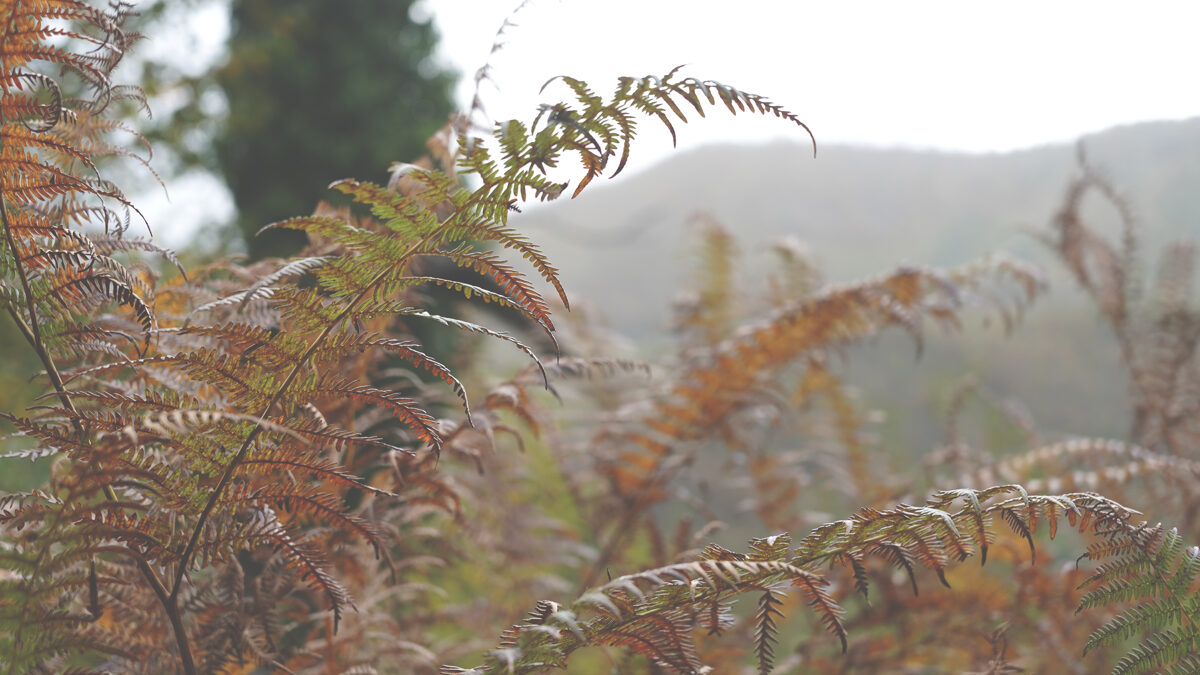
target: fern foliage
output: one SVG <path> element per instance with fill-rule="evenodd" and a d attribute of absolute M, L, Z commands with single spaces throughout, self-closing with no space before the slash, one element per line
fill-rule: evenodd
<path fill-rule="evenodd" d="M 754 451 L 754 438 L 766 428 L 781 425 L 788 412 L 824 404 L 832 411 L 834 432 L 847 451 L 849 483 L 859 486 L 867 499 L 873 479 L 859 431 L 862 416 L 829 364 L 836 354 L 887 331 L 900 329 L 913 337 L 918 355 L 929 325 L 954 330 L 968 306 L 979 305 L 1000 313 L 1009 323 L 1042 289 L 1039 273 L 1021 262 L 1000 258 L 949 270 L 906 268 L 858 283 L 824 287 L 784 300 L 730 325 L 716 315 L 720 303 L 706 316 L 691 310 L 680 324 L 686 339 L 699 338 L 696 343 L 685 342 L 673 375 L 620 425 L 610 425 L 598 432 L 593 442 L 603 455 L 602 471 L 609 482 L 615 511 L 607 510 L 604 529 L 610 531 L 599 562 L 593 567 L 591 582 L 607 563 L 606 555 L 625 544 L 641 524 L 653 527 L 646 515 L 651 506 L 667 498 L 673 480 L 688 467 L 698 451 L 716 438 L 727 448 L 751 455 L 750 466 L 756 483 L 753 498 L 764 504 L 793 501 L 796 493 L 779 477 L 793 472 L 783 470 L 778 456 Z M 779 513 L 782 509 L 763 508 L 763 512 Z"/>
<path fill-rule="evenodd" d="M 52 477 L 41 489 L 0 496 L 0 664 L 6 672 L 434 672 L 443 661 L 483 658 L 474 669 L 441 666 L 442 673 L 538 672 L 566 666 L 586 646 L 635 656 L 666 672 L 698 673 L 733 667 L 700 634 L 744 639 L 759 674 L 796 665 L 800 649 L 780 659 L 799 605 L 847 656 L 871 617 L 852 594 L 898 611 L 945 612 L 921 587 L 933 578 L 948 586 L 960 562 L 1028 551 L 1029 568 L 1012 566 L 1022 593 L 1044 593 L 1053 583 L 1034 551 L 1039 529 L 1054 535 L 1062 522 L 1095 539 L 1085 557 L 1099 564 L 1083 585 L 1082 610 L 1118 606 L 1086 643 L 1087 654 L 1139 640 L 1116 671 L 1196 669 L 1196 554 L 1173 529 L 1132 523 L 1133 511 L 1085 489 L 1121 490 L 1128 475 L 1175 472 L 1177 493 L 1197 467 L 1179 452 L 1193 435 L 1195 323 L 1188 296 L 1193 255 L 1182 245 L 1168 252 L 1152 296 L 1150 330 L 1133 327 L 1132 236 L 1114 248 L 1077 217 L 1078 194 L 1105 183 L 1087 177 L 1060 215 L 1057 248 L 1135 354 L 1138 407 L 1133 445 L 1080 440 L 958 470 L 971 485 L 1010 481 L 999 487 L 938 491 L 921 504 L 887 506 L 908 488 L 881 477 L 862 429 L 867 417 L 836 369 L 846 348 L 898 328 L 920 345 L 928 327 L 955 328 L 969 305 L 984 305 L 1011 324 L 1042 287 L 1038 274 L 1023 264 L 999 258 L 952 270 L 905 268 L 854 284 L 824 286 L 800 247 L 784 242 L 766 303 L 744 303 L 734 290 L 733 236 L 707 222 L 699 289 L 678 314 L 681 349 L 662 377 L 634 359 L 592 353 L 561 338 L 587 330 L 580 316 L 554 313 L 569 303 L 558 268 L 509 218 L 527 201 L 578 195 L 599 177 L 621 173 L 644 120 L 669 130 L 716 109 L 775 117 L 809 132 L 796 115 L 761 96 L 680 73 L 621 79 L 607 97 L 575 77 L 554 77 L 545 88 L 567 98 L 541 107 L 530 122 L 506 121 L 481 134 L 466 117 L 452 121 L 429 144 L 431 157 L 394 165 L 387 185 L 344 177 L 330 186 L 350 202 L 265 226 L 305 232 L 310 246 L 293 260 L 221 261 L 185 272 L 173 253 L 126 232 L 141 215 L 104 173 L 110 157 L 146 165 L 149 152 L 120 116 L 145 105 L 140 91 L 113 82 L 113 70 L 137 37 L 125 28 L 131 7 L 118 1 L 100 9 L 78 0 L 0 0 L 0 226 L 0 304 L 42 369 L 40 398 L 29 409 L 1 413 L 17 448 L 5 457 L 49 460 Z M 721 442 L 743 466 L 750 511 L 777 532 L 828 520 L 795 513 L 815 453 L 774 454 L 763 439 L 797 418 L 818 418 L 843 455 L 832 459 L 857 510 L 794 541 L 788 533 L 753 539 L 744 553 L 703 541 L 720 526 L 712 502 L 680 487 L 704 447 Z M 414 337 L 432 324 L 461 333 L 472 352 L 486 338 L 529 363 L 486 384 L 462 353 L 445 359 Z M 538 388 L 562 399 L 591 386 L 598 410 L 578 424 L 559 424 L 538 404 Z M 488 650 L 483 626 L 519 598 L 546 597 L 551 590 L 576 599 L 540 602 Z M 707 526 L 664 533 L 654 509 L 674 498 L 706 516 Z M 507 586 L 490 573 L 452 574 L 477 556 L 519 567 Z M 1009 672 L 1004 629 L 986 641 L 992 672 Z M 1066 477 L 1030 475 L 1084 462 L 1089 468 Z M 461 301 L 437 310 L 427 300 L 434 292 Z M 638 383 L 618 390 L 609 378 L 625 375 Z M 1020 481 L 1051 493 L 1030 495 Z"/>
<path fill-rule="evenodd" d="M 554 77 L 543 86 L 543 90 L 559 81 L 574 95 L 574 101 L 543 105 L 531 126 L 514 120 L 497 125 L 496 136 L 505 165 L 503 174 L 489 153 L 468 152 L 463 163 L 464 170 L 477 174 L 490 189 L 481 194 L 481 199 L 500 207 L 515 197 L 533 194 L 542 199 L 554 199 L 568 186 L 551 182 L 543 177 L 546 170 L 557 166 L 565 153 L 572 152 L 578 156 L 584 172 L 571 196 L 578 196 L 590 182 L 608 170 L 610 161 L 618 158 L 611 175 L 620 174 L 629 159 L 631 143 L 637 134 L 638 117 L 650 117 L 662 124 L 676 138 L 675 123 L 688 121 L 685 110 L 704 118 L 706 108 L 722 105 L 732 114 L 743 112 L 773 116 L 801 127 L 808 133 L 808 127 L 793 113 L 759 95 L 745 92 L 719 82 L 679 76 L 680 66 L 661 77 L 620 77 L 616 89 L 608 100 L 593 91 L 587 83 L 569 76 Z"/>
<path fill-rule="evenodd" d="M 357 210 L 326 210 L 268 226 L 303 231 L 314 241 L 309 255 L 290 262 L 215 266 L 160 284 L 151 264 L 122 262 L 128 253 L 147 252 L 178 261 L 149 242 L 123 236 L 136 209 L 99 171 L 106 154 L 145 159 L 109 141 L 122 100 L 142 104 L 139 91 L 112 83 L 111 71 L 135 37 L 122 29 L 130 7 L 117 2 L 103 11 L 73 0 L 5 3 L 0 191 L 5 243 L 0 258 L 4 307 L 42 363 L 50 389 L 45 405 L 6 419 L 38 447 L 31 456 L 57 455 L 63 462 L 47 490 L 4 498 L 6 597 L 0 608 L 9 672 L 60 668 L 79 652 L 107 653 L 110 665 L 148 670 L 217 671 L 247 659 L 263 665 L 305 661 L 279 644 L 282 617 L 271 608 L 298 594 L 328 608 L 330 640 L 355 600 L 341 576 L 339 552 L 360 545 L 387 559 L 397 544 L 386 534 L 430 506 L 455 511 L 454 491 L 429 468 L 443 448 L 459 452 L 477 419 L 489 436 L 504 427 L 489 412 L 503 402 L 489 398 L 476 415 L 460 378 L 406 335 L 405 327 L 428 322 L 508 342 L 532 359 L 545 384 L 548 377 L 534 349 L 512 335 L 466 319 L 431 312 L 421 305 L 421 290 L 436 286 L 523 316 L 553 343 L 555 327 L 549 304 L 522 264 L 568 304 L 557 270 L 535 244 L 506 223 L 522 198 L 556 198 L 564 187 L 545 176 L 564 153 L 577 153 L 585 169 L 575 195 L 620 153 L 623 168 L 639 115 L 684 122 L 680 101 L 698 111 L 715 104 L 800 121 L 766 99 L 712 82 L 667 78 L 624 78 L 610 101 L 600 101 L 578 80 L 563 78 L 576 100 L 547 107 L 529 127 L 515 121 L 497 126 L 493 143 L 448 128 L 439 158 L 396 168 L 388 186 L 345 178 L 332 185 L 358 205 Z M 464 424 L 438 421 L 437 395 L 412 385 L 414 374 L 440 382 L 461 407 Z M 125 620 L 156 626 L 131 641 L 104 637 Z M 435 260 L 472 272 L 482 285 L 428 273 Z M 293 614 L 290 620 L 315 636 L 321 628 Z M 479 185 L 465 188 L 460 173 L 473 174 Z M 234 606 L 250 624 L 230 623 Z"/>
<path fill-rule="evenodd" d="M 751 541 L 748 553 L 738 553 L 710 544 L 696 560 L 624 575 L 584 593 L 567 606 L 543 600 L 525 623 L 514 625 L 478 667 L 470 670 L 447 665 L 442 673 L 533 673 L 548 667 L 564 667 L 572 652 L 584 646 L 624 646 L 674 673 L 710 672 L 700 660 L 694 638 L 697 627 L 716 628 L 711 617 L 723 615 L 728 604 L 746 593 L 760 597 L 754 618 L 759 672 L 771 672 L 780 591 L 797 592 L 845 652 L 849 638 L 843 619 L 844 611 L 831 592 L 830 583 L 822 569 L 830 565 L 850 567 L 859 593 L 868 594 L 871 583 L 865 571 L 866 560 L 876 559 L 903 573 L 916 595 L 919 570 L 928 569 L 945 585 L 947 569 L 976 555 L 984 563 L 999 522 L 1034 546 L 1032 534 L 1043 527 L 1053 538 L 1063 520 L 1073 528 L 1128 543 L 1137 530 L 1127 525 L 1132 513 L 1120 505 L 1093 494 L 1029 495 L 1020 486 L 1009 485 L 980 490 L 961 490 L 937 493 L 920 506 L 902 505 L 883 510 L 863 508 L 849 518 L 823 525 L 793 544 L 788 534 Z"/>
<path fill-rule="evenodd" d="M 1200 312 L 1193 299 L 1196 271 L 1195 242 L 1175 241 L 1165 247 L 1152 277 L 1148 275 L 1132 206 L 1100 169 L 1088 163 L 1082 144 L 1079 148 L 1079 172 L 1069 184 L 1046 241 L 1081 287 L 1088 293 L 1117 338 L 1122 365 L 1127 368 L 1133 405 L 1130 433 L 1131 441 L 1149 449 L 1191 455 L 1200 438 L 1196 422 L 1200 417 Z M 1111 238 L 1082 210 L 1085 198 L 1095 193 L 1115 214 L 1120 226 L 1119 237 Z"/>
<path fill-rule="evenodd" d="M 1112 605 L 1128 607 L 1090 635 L 1083 653 L 1102 646 L 1121 645 L 1133 637 L 1141 640 L 1114 667 L 1113 674 L 1152 672 L 1187 673 L 1200 671 L 1200 626 L 1197 622 L 1200 615 L 1200 547 L 1187 545 L 1176 530 L 1143 524 L 1139 527 L 1124 526 L 1105 533 L 1103 540 L 1089 547 L 1085 557 L 1100 564 L 1084 583 L 1087 592 L 1080 602 L 1079 611 Z"/>
<path fill-rule="evenodd" d="M 101 10 L 80 1 L 2 2 L 4 58 L 0 64 L 0 214 L 5 239 L 0 249 L 0 303 L 45 370 L 49 400 L 34 417 L 7 415 L 18 430 L 38 444 L 37 455 L 57 454 L 75 461 L 73 469 L 61 471 L 45 490 L 4 497 L 3 521 L 6 532 L 15 533 L 4 549 L 0 620 L 4 624 L 6 672 L 27 672 L 83 651 L 130 657 L 137 647 L 111 638 L 108 590 L 124 576 L 137 573 L 133 561 L 147 551 L 164 551 L 160 535 L 144 516 L 148 505 L 133 493 L 157 487 L 155 474 L 127 464 L 108 435 L 124 426 L 119 417 L 102 410 L 87 410 L 66 385 L 62 365 L 140 353 L 149 346 L 156 323 L 152 309 L 154 270 L 144 265 L 119 262 L 117 254 L 130 250 L 162 251 L 144 240 L 120 238 L 136 210 L 114 184 L 104 179 L 99 167 L 106 156 L 120 156 L 144 163 L 146 158 L 114 141 L 112 133 L 126 129 L 105 115 L 129 102 L 145 105 L 138 89 L 113 85 L 109 76 L 137 36 L 124 28 L 130 7 L 120 2 Z"/>

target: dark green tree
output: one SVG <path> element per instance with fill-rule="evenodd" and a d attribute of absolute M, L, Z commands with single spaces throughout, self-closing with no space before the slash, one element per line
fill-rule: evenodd
<path fill-rule="evenodd" d="M 410 11 L 415 0 L 233 0 L 229 58 L 214 74 L 229 104 L 229 115 L 214 144 L 216 162 L 233 194 L 238 211 L 238 225 L 254 258 L 294 251 L 302 242 L 294 233 L 270 232 L 255 238 L 255 232 L 268 223 L 313 210 L 312 194 L 320 194 L 331 181 L 347 177 L 379 178 L 393 161 L 410 159 L 422 153 L 424 141 L 445 121 L 452 109 L 452 88 L 456 77 L 431 59 L 438 37 L 429 21 L 414 21 Z"/>
<path fill-rule="evenodd" d="M 170 112 L 167 123 L 153 128 L 147 136 L 162 148 L 168 148 L 182 167 L 204 165 L 222 174 L 238 208 L 238 229 L 254 258 L 295 252 L 303 241 L 294 233 L 270 232 L 256 238 L 259 229 L 271 222 L 312 211 L 314 195 L 320 195 L 331 181 L 347 177 L 379 178 L 392 162 L 421 156 L 425 141 L 450 115 L 456 75 L 432 59 L 438 36 L 428 19 L 413 20 L 413 0 L 231 0 L 229 52 L 225 61 L 198 77 L 185 76 L 178 64 L 145 64 L 142 82 L 149 94 L 170 91 L 188 101 Z M 213 0 L 156 0 L 143 15 L 148 24 L 177 23 Z M 228 116 L 215 126 L 205 96 L 218 89 L 228 103 Z M 197 144 L 197 132 L 210 140 Z"/>

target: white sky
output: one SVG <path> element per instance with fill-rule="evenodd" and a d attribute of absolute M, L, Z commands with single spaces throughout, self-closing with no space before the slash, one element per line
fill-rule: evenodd
<path fill-rule="evenodd" d="M 529 118 L 537 103 L 536 90 L 552 75 L 567 74 L 582 78 L 604 92 L 622 75 L 662 74 L 678 64 L 687 64 L 686 73 L 768 96 L 798 114 L 824 143 L 846 142 L 970 151 L 1002 151 L 1065 140 L 1122 123 L 1200 115 L 1200 92 L 1196 70 L 1200 63 L 1200 3 L 1194 1 L 1090 2 L 1058 0 L 984 2 L 965 0 L 637 0 L 533 0 L 513 19 L 520 25 L 507 33 L 507 46 L 494 57 L 494 73 L 501 90 L 484 89 L 493 118 Z M 440 29 L 444 56 L 464 71 L 462 98 L 466 100 L 476 66 L 486 60 L 496 29 L 519 0 L 424 0 Z M 681 144 L 712 139 L 760 139 L 796 133 L 785 125 L 723 120 L 690 125 L 681 134 Z"/>
<path fill-rule="evenodd" d="M 483 87 L 485 107 L 493 119 L 532 119 L 538 103 L 566 96 L 563 88 L 538 96 L 540 85 L 556 74 L 586 79 L 601 94 L 611 90 L 618 76 L 661 74 L 682 63 L 686 75 L 715 80 L 768 97 L 796 113 L 814 132 L 819 144 L 848 143 L 979 152 L 1011 150 L 1066 140 L 1123 123 L 1200 116 L 1200 2 L 1193 0 L 1092 1 L 1060 0 L 985 2 L 960 0 L 529 0 L 505 36 L 506 47 L 491 57 L 495 83 Z M 462 72 L 459 103 L 469 104 L 475 70 L 487 61 L 498 28 L 521 2 L 517 0 L 427 0 L 414 11 L 432 14 L 441 36 L 440 58 Z M 186 223 L 228 220 L 233 208 L 213 187 L 214 179 L 192 177 L 189 184 L 171 185 L 172 204 L 155 197 L 145 208 L 160 231 L 191 232 Z M 707 119 L 678 127 L 681 148 L 716 141 L 807 140 L 800 129 L 771 118 L 735 119 L 718 109 Z M 200 44 L 189 47 L 201 62 L 218 53 L 226 30 L 220 5 L 208 8 Z M 672 150 L 666 133 L 641 135 L 626 175 L 635 175 Z M 168 245 L 185 239 L 167 236 Z"/>

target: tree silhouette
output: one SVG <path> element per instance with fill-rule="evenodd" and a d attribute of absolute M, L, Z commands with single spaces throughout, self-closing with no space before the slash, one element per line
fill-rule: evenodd
<path fill-rule="evenodd" d="M 380 176 L 395 158 L 421 155 L 424 142 L 450 113 L 453 75 L 433 63 L 431 56 L 437 37 L 429 21 L 414 21 L 409 13 L 413 0 L 360 0 L 334 3 L 327 0 L 234 0 L 229 60 L 214 74 L 229 103 L 229 117 L 215 145 L 217 159 L 238 207 L 238 223 L 253 257 L 294 250 L 300 239 L 293 234 L 269 233 L 258 239 L 253 235 L 266 224 L 313 208 L 312 196 L 336 179 L 351 176 Z"/>

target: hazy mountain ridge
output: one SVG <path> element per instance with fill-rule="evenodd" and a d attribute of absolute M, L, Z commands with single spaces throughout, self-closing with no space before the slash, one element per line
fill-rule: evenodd
<path fill-rule="evenodd" d="M 983 330 L 974 324 L 959 336 L 931 335 L 920 363 L 908 346 L 893 343 L 856 350 L 851 374 L 870 402 L 892 413 L 883 431 L 888 442 L 913 452 L 932 447 L 941 435 L 946 397 L 969 372 L 997 393 L 1023 402 L 1044 431 L 1119 436 L 1126 431 L 1126 381 L 1108 328 L 1032 232 L 1046 232 L 1076 165 L 1076 145 L 1063 143 L 1003 154 L 974 154 L 824 145 L 814 160 L 809 146 L 799 142 L 752 146 L 711 146 L 679 154 L 622 183 L 599 187 L 578 200 L 558 202 L 523 215 L 514 224 L 528 229 L 565 271 L 563 277 L 574 302 L 597 306 L 621 333 L 659 345 L 670 315 L 670 302 L 691 272 L 693 239 L 685 235 L 691 214 L 706 211 L 736 233 L 746 257 L 740 275 L 746 284 L 762 283 L 767 242 L 793 234 L 809 244 L 829 280 L 847 281 L 887 271 L 902 263 L 953 266 L 996 252 L 1032 260 L 1047 272 L 1052 291 L 1036 302 L 1010 340 L 995 325 Z M 1200 239 L 1200 117 L 1184 121 L 1144 123 L 1116 128 L 1083 138 L 1091 164 L 1103 168 L 1134 209 L 1142 231 L 1144 265 L 1153 266 L 1163 243 L 1176 238 Z M 908 387 L 915 371 L 922 371 L 931 391 L 916 397 Z M 1117 226 L 1109 212 L 1092 206 L 1093 215 Z"/>
<path fill-rule="evenodd" d="M 654 329 L 683 278 L 690 244 L 683 232 L 692 213 L 707 212 L 736 233 L 750 256 L 783 235 L 796 235 L 810 245 L 830 279 L 842 281 L 877 273 L 900 264 L 955 265 L 995 251 L 1050 262 L 1029 232 L 1045 229 L 1075 168 L 1075 144 L 1060 144 L 1001 154 L 978 154 L 824 145 L 816 158 L 800 140 L 766 145 L 704 147 L 676 155 L 626 181 L 592 190 L 578 200 L 559 202 L 521 216 L 514 224 L 530 230 L 566 272 L 566 282 L 575 295 L 597 303 L 619 327 L 639 333 Z M 1192 195 L 1200 184 L 1200 117 L 1183 121 L 1142 123 L 1115 128 L 1083 138 L 1091 163 L 1104 169 L 1131 203 L 1143 226 L 1146 251 L 1152 255 L 1163 242 L 1195 233 L 1200 200 Z"/>

